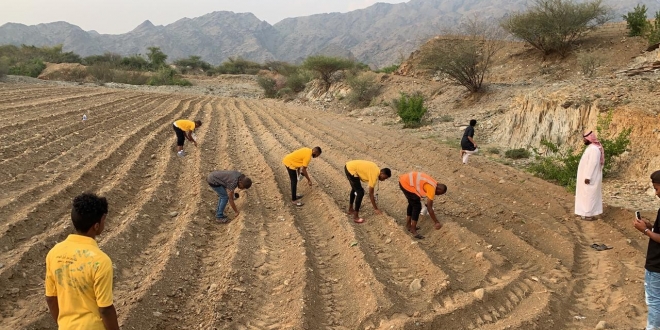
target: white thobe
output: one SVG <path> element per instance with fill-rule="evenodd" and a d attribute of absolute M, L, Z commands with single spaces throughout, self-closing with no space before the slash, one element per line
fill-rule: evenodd
<path fill-rule="evenodd" d="M 585 150 L 580 161 L 577 174 L 575 205 L 575 214 L 586 217 L 592 217 L 603 213 L 602 190 L 602 166 L 600 162 L 600 149 L 594 145 L 589 145 Z M 585 185 L 585 179 L 589 179 L 590 183 Z"/>

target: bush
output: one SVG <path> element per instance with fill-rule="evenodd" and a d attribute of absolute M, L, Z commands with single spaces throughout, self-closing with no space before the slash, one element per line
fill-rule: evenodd
<path fill-rule="evenodd" d="M 656 11 L 655 15 L 654 23 L 651 25 L 650 24 L 649 33 L 647 37 L 648 43 L 650 45 L 654 45 L 658 43 L 660 43 L 660 11 Z"/>
<path fill-rule="evenodd" d="M 399 66 L 398 64 L 394 64 L 380 69 L 375 72 L 390 74 L 398 70 Z"/>
<path fill-rule="evenodd" d="M 298 70 L 296 73 L 292 74 L 286 78 L 286 87 L 291 89 L 296 93 L 300 92 L 304 90 L 308 82 L 312 80 L 312 78 L 309 72 L 304 70 Z"/>
<path fill-rule="evenodd" d="M 149 62 L 143 57 L 137 54 L 122 58 L 121 63 L 120 63 L 123 68 L 131 70 L 147 70 L 149 67 Z"/>
<path fill-rule="evenodd" d="M 514 36 L 528 43 L 546 54 L 557 52 L 564 56 L 570 51 L 573 43 L 581 38 L 588 32 L 607 22 L 611 18 L 609 8 L 603 5 L 601 0 L 594 0 L 578 3 L 571 0 L 536 0 L 535 5 L 524 12 L 514 13 L 505 18 L 501 23 L 502 27 Z"/>
<path fill-rule="evenodd" d="M 423 118 L 427 111 L 427 109 L 424 105 L 424 96 L 418 92 L 412 95 L 408 95 L 405 93 L 401 93 L 400 99 L 394 99 L 393 104 L 397 110 L 397 113 L 404 124 L 404 128 L 411 128 L 420 126 Z"/>
<path fill-rule="evenodd" d="M 9 74 L 16 75 L 27 76 L 35 78 L 39 76 L 46 66 L 42 60 L 38 59 L 34 59 L 29 61 L 17 64 L 9 68 Z"/>
<path fill-rule="evenodd" d="M 640 5 L 638 4 L 633 11 L 629 12 L 621 17 L 627 22 L 628 36 L 632 37 L 635 36 L 643 36 L 650 25 L 647 19 L 647 7 L 644 5 Z"/>
<path fill-rule="evenodd" d="M 506 158 L 515 159 L 525 159 L 530 157 L 531 153 L 526 149 L 522 148 L 517 148 L 519 149 L 512 149 L 508 150 L 504 153 Z"/>
<path fill-rule="evenodd" d="M 187 72 L 189 70 L 195 70 L 208 71 L 213 67 L 209 63 L 202 60 L 200 56 L 190 56 L 189 58 L 176 60 L 174 63 L 183 73 Z"/>
<path fill-rule="evenodd" d="M 116 67 L 120 65 L 122 60 L 122 56 L 118 54 L 114 53 L 107 52 L 102 55 L 94 55 L 88 56 L 82 59 L 82 65 L 89 66 L 102 63 L 108 63 Z"/>
<path fill-rule="evenodd" d="M 530 166 L 528 170 L 537 176 L 543 179 L 553 181 L 562 186 L 566 187 L 571 191 L 575 191 L 577 172 L 580 160 L 585 147 L 580 150 L 583 152 L 576 153 L 570 148 L 562 152 L 559 146 L 545 140 L 540 143 L 548 149 L 547 156 L 537 156 L 535 160 Z M 603 168 L 603 176 L 611 175 L 614 164 L 614 160 L 625 152 L 630 142 L 629 137 L 631 132 L 630 128 L 624 130 L 612 139 L 600 138 L 600 141 L 603 147 L 605 156 L 605 164 Z M 597 129 L 598 134 L 601 135 L 608 129 L 612 119 L 612 112 L 609 111 L 606 117 L 600 117 Z"/>
<path fill-rule="evenodd" d="M 277 92 L 276 87 L 276 81 L 272 78 L 264 76 L 260 76 L 256 79 L 259 85 L 264 91 L 264 96 L 267 98 L 272 98 L 276 97 Z"/>
<path fill-rule="evenodd" d="M 162 52 L 160 48 L 158 47 L 152 47 L 147 47 L 148 51 L 147 56 L 149 60 L 149 64 L 151 69 L 153 70 L 157 70 L 164 66 L 166 66 L 166 60 L 168 56 Z"/>
<path fill-rule="evenodd" d="M 499 155 L 501 151 L 500 150 L 500 149 L 493 147 L 489 148 L 488 147 L 487 152 L 490 154 L 495 154 Z"/>
<path fill-rule="evenodd" d="M 0 57 L 0 78 L 1 78 L 7 75 L 9 71 L 9 58 L 5 56 L 1 56 L 3 57 Z"/>
<path fill-rule="evenodd" d="M 320 79 L 324 82 L 326 89 L 329 89 L 331 83 L 330 79 L 333 73 L 342 70 L 349 69 L 355 66 L 354 62 L 350 60 L 341 58 L 333 57 L 322 56 L 311 56 L 305 59 L 303 66 L 305 68 L 315 72 L 319 75 Z"/>
<path fill-rule="evenodd" d="M 350 86 L 351 90 L 347 98 L 348 102 L 353 105 L 360 107 L 368 106 L 377 95 L 380 87 L 376 82 L 376 78 L 374 73 L 365 73 L 358 75 L 352 75 L 347 78 L 346 82 Z"/>
<path fill-rule="evenodd" d="M 602 59 L 598 56 L 593 53 L 582 53 L 582 52 L 577 55 L 577 61 L 582 71 L 585 76 L 592 77 L 596 74 L 597 70 L 602 64 Z"/>
<path fill-rule="evenodd" d="M 180 78 L 177 74 L 175 70 L 169 67 L 165 66 L 160 68 L 156 74 L 149 78 L 147 82 L 148 85 L 156 86 L 163 85 L 193 86 L 190 81 Z"/>
<path fill-rule="evenodd" d="M 293 99 L 293 95 L 295 94 L 293 90 L 287 87 L 285 87 L 276 92 L 276 97 L 280 99 L 289 100 Z"/>
<path fill-rule="evenodd" d="M 264 66 L 269 70 L 276 72 L 284 76 L 290 76 L 299 73 L 299 67 L 286 62 L 280 61 L 267 61 Z"/>
<path fill-rule="evenodd" d="M 490 27 L 486 24 L 476 20 L 467 20 L 461 26 L 452 39 L 433 43 L 422 51 L 422 57 L 420 64 L 424 67 L 438 71 L 446 75 L 451 79 L 465 87 L 471 92 L 477 92 L 481 89 L 484 78 L 492 62 L 494 56 L 503 46 L 496 36 L 497 30 Z"/>
<path fill-rule="evenodd" d="M 226 61 L 219 66 L 214 69 L 214 72 L 220 74 L 243 74 L 256 75 L 261 69 L 262 71 L 262 66 L 258 63 L 246 60 L 240 57 L 231 57 Z"/>

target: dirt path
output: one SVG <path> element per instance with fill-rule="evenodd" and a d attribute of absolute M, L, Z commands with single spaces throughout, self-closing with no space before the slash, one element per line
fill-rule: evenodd
<path fill-rule="evenodd" d="M 72 231 L 68 214 L 70 198 L 88 189 L 107 195 L 111 205 L 107 230 L 99 239 L 100 246 L 113 258 L 115 269 L 115 303 L 124 329 L 592 329 L 602 319 L 613 328 L 642 328 L 646 315 L 642 279 L 646 242 L 629 224 L 629 211 L 610 207 L 604 219 L 593 223 L 576 221 L 572 216 L 573 197 L 563 190 L 526 174 L 477 156 L 467 165 L 461 165 L 456 150 L 382 126 L 366 124 L 332 114 L 280 102 L 85 88 L 0 84 L 0 116 L 2 120 L 0 228 L 0 329 L 55 329 L 43 302 L 43 259 L 48 250 Z M 398 176 L 411 170 L 424 170 L 448 186 L 448 193 L 436 200 L 436 209 L 445 227 L 436 231 L 426 216 L 419 224 L 424 240 L 415 240 L 403 229 L 406 201 L 397 184 Z M 394 177 L 379 184 L 379 206 L 385 213 L 378 217 L 365 197 L 363 212 L 366 222 L 356 226 L 345 213 L 349 188 L 343 169 L 346 160 L 366 159 L 393 170 Z M 206 174 L 215 169 L 236 169 L 250 176 L 255 184 L 236 201 L 241 211 L 237 217 L 228 207 L 229 224 L 214 223 L 217 196 L 205 183 Z M 309 165 L 314 186 L 298 183 L 305 205 L 297 208 L 290 203 L 290 186 L 281 158 L 298 147 L 319 145 L 325 151 Z M 176 158 L 171 123 L 179 118 L 198 118 L 206 123 L 198 133 L 199 149 L 187 144 L 188 157 Z M 591 243 L 606 243 L 615 249 L 601 252 L 590 249 Z M 79 119 L 81 112 L 93 114 L 86 123 Z"/>

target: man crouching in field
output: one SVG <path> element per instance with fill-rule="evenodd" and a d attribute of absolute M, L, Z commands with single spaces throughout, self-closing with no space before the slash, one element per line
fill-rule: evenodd
<path fill-rule="evenodd" d="M 219 199 L 216 214 L 216 221 L 220 223 L 227 223 L 228 219 L 224 212 L 228 201 L 237 217 L 240 213 L 235 204 L 233 199 L 238 198 L 238 194 L 234 192 L 237 189 L 248 189 L 251 187 L 252 183 L 251 179 L 238 171 L 212 171 L 207 177 L 207 182 L 212 189 L 219 195 Z"/>
<path fill-rule="evenodd" d="M 103 231 L 108 210 L 108 204 L 106 199 L 90 193 L 85 193 L 74 198 L 71 213 L 71 217 L 76 233 L 68 236 L 66 240 L 55 245 L 49 252 L 46 258 L 46 271 L 45 290 L 46 300 L 51 315 L 58 325 L 59 329 L 119 330 L 116 311 L 113 302 L 113 269 L 111 259 L 99 249 L 95 239 Z"/>

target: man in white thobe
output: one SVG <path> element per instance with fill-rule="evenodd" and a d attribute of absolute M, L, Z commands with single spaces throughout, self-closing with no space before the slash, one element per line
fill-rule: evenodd
<path fill-rule="evenodd" d="M 575 214 L 586 220 L 591 220 L 595 217 L 603 213 L 602 192 L 602 171 L 604 163 L 604 152 L 602 146 L 593 131 L 583 135 L 585 145 L 588 145 L 581 158 L 578 169 L 577 175 L 575 205 Z"/>

